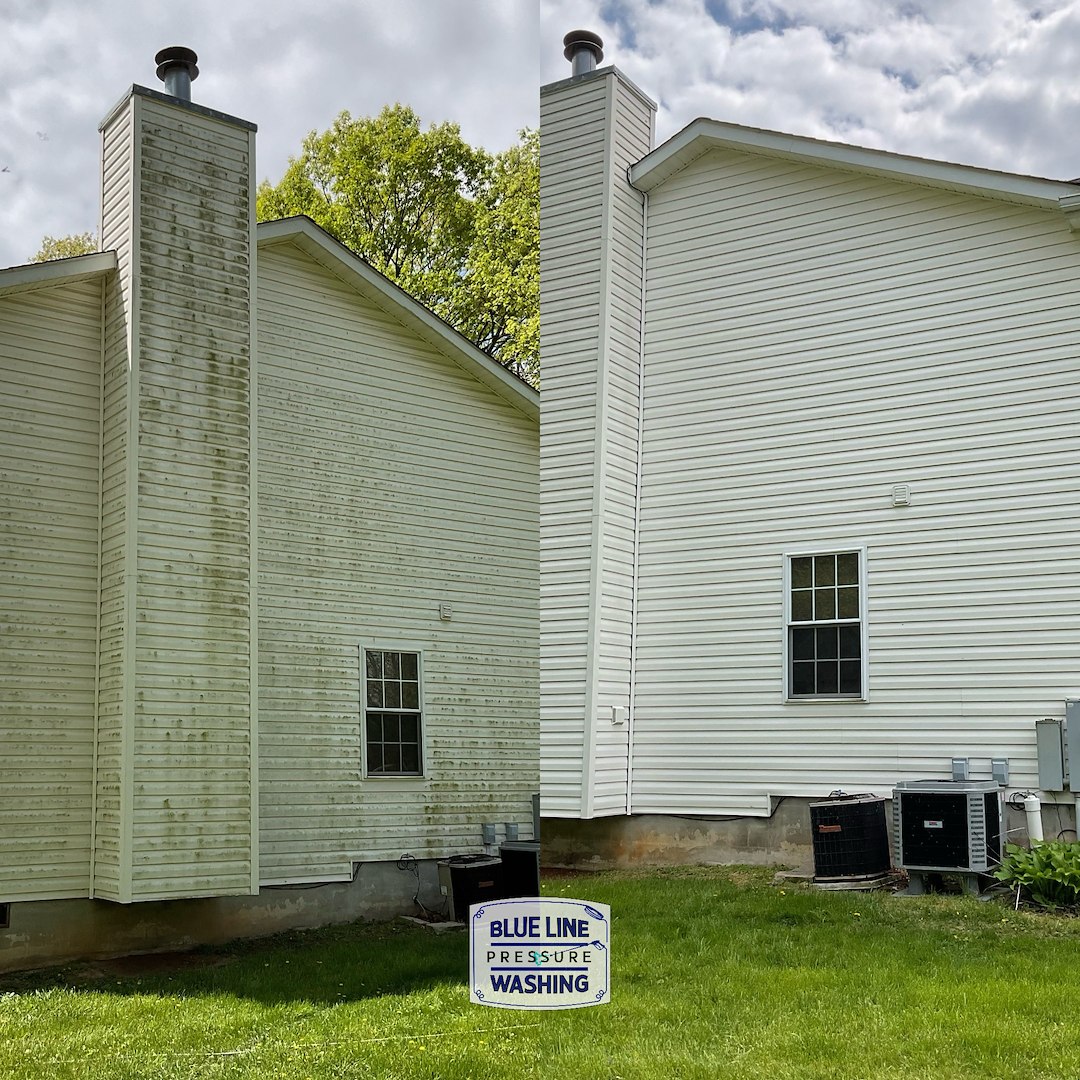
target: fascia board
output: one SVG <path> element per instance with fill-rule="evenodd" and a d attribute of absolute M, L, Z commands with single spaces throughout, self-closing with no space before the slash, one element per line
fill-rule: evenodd
<path fill-rule="evenodd" d="M 107 274 L 117 268 L 116 251 L 108 251 L 24 265 L 0 270 L 0 297 L 78 282 Z"/>
<path fill-rule="evenodd" d="M 858 173 L 1050 209 L 1058 208 L 1059 199 L 1078 193 L 1076 184 L 932 160 L 698 118 L 630 168 L 630 182 L 641 191 L 651 191 L 689 163 L 712 149 L 728 149 Z"/>

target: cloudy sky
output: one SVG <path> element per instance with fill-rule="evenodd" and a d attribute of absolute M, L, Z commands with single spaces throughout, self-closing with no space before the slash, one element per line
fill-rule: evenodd
<path fill-rule="evenodd" d="M 593 28 L 606 39 L 605 63 L 615 63 L 660 104 L 656 130 L 661 141 L 698 115 L 812 136 L 1062 179 L 1080 176 L 1080 0 L 426 0 L 325 0 L 304 10 L 293 0 L 183 0 L 151 5 L 139 0 L 0 0 L 0 266 L 21 263 L 37 250 L 42 237 L 97 228 L 99 121 L 133 81 L 156 87 L 152 54 L 166 44 L 187 44 L 199 52 L 202 72 L 192 91 L 195 100 L 259 124 L 258 176 L 276 181 L 308 130 L 325 128 L 341 109 L 367 115 L 396 100 L 412 105 L 426 122 L 456 120 L 468 140 L 496 151 L 512 143 L 519 128 L 537 123 L 537 86 L 569 74 L 560 41 L 568 29 Z"/>
<path fill-rule="evenodd" d="M 659 104 L 656 133 L 660 142 L 699 116 L 974 165 L 1063 179 L 1080 177 L 1080 0 L 612 0 L 540 0 L 542 78 L 546 83 L 570 74 L 560 48 L 562 33 L 575 28 L 593 29 L 605 39 L 605 64 L 614 63 Z"/>
<path fill-rule="evenodd" d="M 281 0 L 0 0 L 0 267 L 24 262 L 38 250 L 42 237 L 97 230 L 99 122 L 134 82 L 159 89 L 152 57 L 164 45 L 185 44 L 199 53 L 200 76 L 193 86 L 192 100 L 259 124 L 257 175 L 277 181 L 308 130 L 325 129 L 342 109 L 365 116 L 396 100 L 412 106 L 426 123 L 450 120 L 459 123 L 465 138 L 494 152 L 513 143 L 520 128 L 538 123 L 539 60 L 537 0 L 322 0 L 310 5 Z"/>

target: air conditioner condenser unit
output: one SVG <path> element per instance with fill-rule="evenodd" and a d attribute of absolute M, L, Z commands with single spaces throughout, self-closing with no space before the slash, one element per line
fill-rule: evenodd
<path fill-rule="evenodd" d="M 996 781 L 918 780 L 897 782 L 893 794 L 894 847 L 898 866 L 908 870 L 953 873 L 985 874 L 992 871 L 1001 861 L 1002 811 L 1000 788 Z"/>

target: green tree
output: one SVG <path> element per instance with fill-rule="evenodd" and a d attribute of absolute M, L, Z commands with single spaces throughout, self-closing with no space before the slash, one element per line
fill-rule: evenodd
<path fill-rule="evenodd" d="M 444 123 L 423 130 L 418 116 L 405 105 L 387 106 L 377 117 L 355 118 L 343 111 L 328 131 L 310 133 L 278 184 L 262 183 L 256 201 L 260 221 L 300 214 L 308 216 L 414 297 L 509 367 L 535 382 L 538 376 L 538 154 L 535 133 L 524 132 L 521 143 L 494 157 L 465 143 L 456 124 Z"/>
<path fill-rule="evenodd" d="M 451 321 L 478 345 L 515 370 L 534 385 L 539 385 L 539 140 L 536 131 L 522 131 L 520 143 L 494 157 L 488 185 L 476 200 L 474 241 L 451 310 Z"/>
<path fill-rule="evenodd" d="M 50 236 L 44 237 L 40 250 L 28 261 L 36 263 L 72 257 L 92 253 L 98 251 L 98 244 L 96 236 L 91 232 L 55 238 Z"/>

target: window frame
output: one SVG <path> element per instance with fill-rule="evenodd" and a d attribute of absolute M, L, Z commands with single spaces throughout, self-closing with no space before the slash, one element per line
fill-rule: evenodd
<path fill-rule="evenodd" d="M 867 550 L 866 545 L 852 544 L 837 545 L 795 549 L 783 552 L 782 561 L 783 616 L 782 635 L 782 699 L 785 704 L 864 702 L 869 700 L 868 595 Z M 811 623 L 792 623 L 792 561 L 798 558 L 847 555 L 854 554 L 858 559 L 860 666 L 860 694 L 794 694 L 792 684 L 791 632 L 793 625 L 852 625 L 852 620 L 822 620 Z"/>
<path fill-rule="evenodd" d="M 429 761 L 427 741 L 427 705 L 425 693 L 424 646 L 415 642 L 391 641 L 373 641 L 360 642 L 358 650 L 359 682 L 359 733 L 361 745 L 362 778 L 390 784 L 395 782 L 409 784 L 429 777 Z M 418 714 L 418 749 L 421 769 L 417 772 L 370 772 L 367 725 L 369 707 L 367 703 L 367 656 L 369 652 L 387 652 L 415 654 L 417 659 L 418 698 L 419 710 L 370 707 L 372 712 L 379 713 L 391 712 L 406 715 Z"/>

